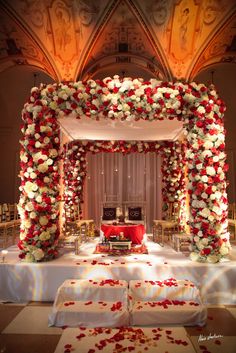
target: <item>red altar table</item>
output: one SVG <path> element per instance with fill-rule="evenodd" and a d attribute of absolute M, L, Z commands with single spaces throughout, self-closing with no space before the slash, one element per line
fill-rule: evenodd
<path fill-rule="evenodd" d="M 131 240 L 133 244 L 141 244 L 145 233 L 145 228 L 143 224 L 131 225 L 114 225 L 102 224 L 101 227 L 102 232 L 103 230 L 104 236 L 109 239 L 111 235 L 120 235 L 121 232 L 123 232 L 125 237 L 126 238 Z"/>

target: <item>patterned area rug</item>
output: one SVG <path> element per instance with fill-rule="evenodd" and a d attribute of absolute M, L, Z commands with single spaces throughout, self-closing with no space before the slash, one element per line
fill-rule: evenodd
<path fill-rule="evenodd" d="M 145 244 L 137 245 L 133 244 L 131 245 L 131 249 L 114 249 L 110 250 L 109 248 L 109 244 L 97 244 L 96 248 L 95 249 L 94 254 L 99 254 L 103 253 L 111 255 L 120 255 L 139 254 L 148 254 L 148 250 Z"/>

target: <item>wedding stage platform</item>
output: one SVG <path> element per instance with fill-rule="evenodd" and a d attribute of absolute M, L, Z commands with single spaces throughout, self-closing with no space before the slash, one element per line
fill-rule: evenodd
<path fill-rule="evenodd" d="M 187 256 L 180 252 L 176 252 L 173 248 L 167 245 L 163 247 L 151 241 L 146 241 L 149 254 L 133 254 L 126 256 L 112 256 L 105 254 L 93 254 L 98 240 L 94 239 L 89 242 L 82 245 L 77 256 L 72 249 L 61 249 L 58 258 L 49 262 L 39 263 L 24 263 L 18 257 L 19 251 L 17 246 L 10 247 L 4 263 L 0 263 L 0 277 L 1 281 L 0 292 L 0 301 L 24 302 L 33 301 L 54 301 L 58 287 L 67 279 L 120 279 L 128 281 L 135 280 L 162 280 L 170 278 L 183 279 L 187 279 L 193 282 L 200 289 L 203 300 L 205 304 L 236 304 L 236 288 L 235 284 L 236 272 L 236 246 L 232 245 L 232 251 L 230 257 L 231 261 L 214 264 L 196 263 L 191 261 Z"/>

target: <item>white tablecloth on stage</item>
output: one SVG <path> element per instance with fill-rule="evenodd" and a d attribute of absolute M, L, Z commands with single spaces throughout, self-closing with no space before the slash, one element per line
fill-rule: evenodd
<path fill-rule="evenodd" d="M 9 248 L 9 252 L 6 257 L 6 263 L 0 263 L 0 277 L 1 281 L 0 290 L 0 301 L 26 302 L 29 301 L 54 301 L 58 289 L 65 280 L 69 278 L 80 279 L 103 279 L 107 278 L 120 279 L 128 281 L 133 280 L 161 280 L 172 277 L 179 279 L 187 279 L 192 281 L 200 290 L 204 303 L 213 304 L 236 304 L 236 288 L 235 284 L 236 272 L 236 250 L 232 250 L 232 260 L 224 263 L 208 264 L 192 262 L 189 258 L 180 253 L 175 252 L 171 247 L 167 248 L 163 248 L 151 242 L 146 244 L 150 254 L 133 255 L 120 257 L 92 254 L 96 246 L 96 241 L 82 245 L 79 255 L 75 255 L 71 250 L 61 250 L 61 256 L 52 261 L 40 263 L 24 263 L 18 257 L 19 251 L 16 246 Z"/>

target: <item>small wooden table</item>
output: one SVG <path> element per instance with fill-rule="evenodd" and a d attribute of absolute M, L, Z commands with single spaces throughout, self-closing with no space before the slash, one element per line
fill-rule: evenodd
<path fill-rule="evenodd" d="M 112 250 L 118 250 L 125 249 L 130 250 L 131 248 L 132 241 L 109 241 L 109 249 Z"/>
<path fill-rule="evenodd" d="M 174 249 L 176 249 L 178 253 L 179 252 L 181 248 L 181 245 L 188 243 L 188 244 L 191 243 L 192 239 L 192 235 L 191 234 L 183 233 L 179 233 L 177 234 L 173 234 L 172 239 Z"/>

